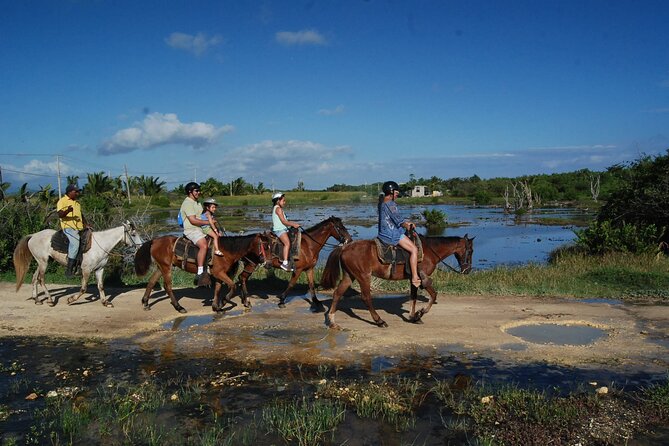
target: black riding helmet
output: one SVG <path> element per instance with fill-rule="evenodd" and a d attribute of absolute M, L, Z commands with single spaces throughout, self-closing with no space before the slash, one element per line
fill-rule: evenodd
<path fill-rule="evenodd" d="M 194 182 L 190 182 L 186 184 L 185 188 L 184 188 L 187 195 L 191 193 L 193 190 L 201 188 L 200 187 L 200 185 L 198 183 Z"/>
<path fill-rule="evenodd" d="M 400 189 L 399 185 L 395 182 L 393 181 L 388 181 L 382 184 L 382 190 L 385 195 L 389 195 L 391 194 L 395 191 L 399 191 Z"/>

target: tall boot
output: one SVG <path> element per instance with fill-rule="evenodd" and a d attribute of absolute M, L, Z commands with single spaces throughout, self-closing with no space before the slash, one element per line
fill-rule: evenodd
<path fill-rule="evenodd" d="M 72 259 L 68 258 L 67 261 L 67 265 L 65 273 L 66 278 L 72 278 L 74 275 L 74 271 L 76 263 L 76 259 Z"/>

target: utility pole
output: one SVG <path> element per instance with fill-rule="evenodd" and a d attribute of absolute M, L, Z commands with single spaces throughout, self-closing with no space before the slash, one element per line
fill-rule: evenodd
<path fill-rule="evenodd" d="M 129 186 L 129 180 L 127 168 L 127 165 L 124 164 L 125 176 L 126 183 L 126 187 L 128 203 L 130 204 L 131 202 L 131 198 Z"/>
<path fill-rule="evenodd" d="M 60 167 L 60 163 L 59 158 L 60 160 L 60 155 L 56 155 L 57 163 L 57 174 L 58 192 L 58 196 L 61 197 L 62 196 L 61 187 L 61 178 Z"/>

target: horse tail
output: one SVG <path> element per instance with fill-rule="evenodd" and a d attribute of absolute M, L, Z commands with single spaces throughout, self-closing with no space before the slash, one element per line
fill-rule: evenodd
<path fill-rule="evenodd" d="M 16 247 L 13 254 L 13 260 L 16 276 L 16 291 L 18 291 L 22 285 L 27 271 L 33 256 L 28 247 L 28 242 L 33 235 L 29 235 L 23 237 L 19 242 Z"/>
<path fill-rule="evenodd" d="M 144 276 L 148 271 L 152 263 L 151 249 L 153 240 L 149 240 L 140 246 L 138 250 L 135 255 L 135 260 L 134 264 L 135 268 L 135 273 L 140 277 Z"/>
<path fill-rule="evenodd" d="M 340 277 L 340 262 L 343 246 L 338 246 L 331 252 L 327 260 L 321 279 L 321 287 L 324 289 L 333 289 L 337 284 Z"/>

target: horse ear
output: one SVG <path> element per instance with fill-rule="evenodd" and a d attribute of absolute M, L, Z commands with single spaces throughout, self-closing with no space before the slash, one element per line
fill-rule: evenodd
<path fill-rule="evenodd" d="M 463 238 L 466 239 L 468 238 L 468 233 L 466 233 Z"/>

